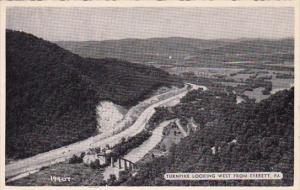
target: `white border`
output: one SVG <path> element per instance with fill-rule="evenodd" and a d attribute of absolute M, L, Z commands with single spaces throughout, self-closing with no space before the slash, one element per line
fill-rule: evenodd
<path fill-rule="evenodd" d="M 298 116 L 300 111 L 300 103 L 298 97 L 300 97 L 300 92 L 298 89 L 300 79 L 299 72 L 300 66 L 298 65 L 299 61 L 299 56 L 300 44 L 299 39 L 300 35 L 299 24 L 299 20 L 300 16 L 299 11 L 299 0 L 293 1 L 246 1 L 171 1 L 90 1 L 86 2 L 70 1 L 63 2 L 59 1 L 45 1 L 41 2 L 31 1 L 5 1 L 0 2 L 0 71 L 0 83 L 1 87 L 0 92 L 1 101 L 0 118 L 1 127 L 0 146 L 1 144 L 0 153 L 0 189 L 80 189 L 138 189 L 142 188 L 161 189 L 183 189 L 187 188 L 196 189 L 247 189 L 251 188 L 260 189 L 300 189 L 299 162 L 300 160 L 299 153 L 300 127 L 299 129 L 300 119 Z M 295 36 L 294 34 L 295 41 L 295 114 L 294 112 L 295 120 L 295 132 L 294 139 L 295 143 L 294 150 L 295 150 L 294 157 L 294 186 L 288 187 L 271 187 L 261 186 L 263 187 L 246 186 L 222 187 L 224 186 L 212 187 L 203 186 L 189 187 L 176 187 L 172 186 L 168 187 L 131 187 L 133 186 L 125 187 L 124 186 L 118 187 L 91 187 L 87 186 L 73 187 L 59 187 L 55 186 L 41 187 L 27 187 L 5 186 L 5 175 L 4 171 L 5 165 L 5 107 L 5 30 L 6 26 L 5 21 L 6 7 L 295 7 Z"/>

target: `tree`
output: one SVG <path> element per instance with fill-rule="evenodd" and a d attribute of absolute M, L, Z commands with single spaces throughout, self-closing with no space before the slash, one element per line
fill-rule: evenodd
<path fill-rule="evenodd" d="M 70 165 L 71 164 L 82 163 L 83 161 L 83 159 L 81 157 L 74 154 L 69 160 Z"/>
<path fill-rule="evenodd" d="M 99 169 L 101 167 L 99 159 L 97 159 L 93 162 L 91 162 L 90 167 L 93 169 Z"/>
<path fill-rule="evenodd" d="M 115 183 L 117 179 L 116 175 L 112 174 L 110 174 L 110 176 L 108 180 L 108 185 L 114 185 L 114 183 Z"/>

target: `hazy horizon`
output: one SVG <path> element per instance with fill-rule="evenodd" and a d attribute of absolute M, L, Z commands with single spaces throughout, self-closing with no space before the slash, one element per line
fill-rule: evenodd
<path fill-rule="evenodd" d="M 47 41 L 54 42 L 98 42 L 109 41 L 128 40 L 142 40 L 159 39 L 176 38 L 180 38 L 185 39 L 183 38 L 190 39 L 202 40 L 211 41 L 229 41 L 248 40 L 271 40 L 269 41 L 275 40 L 273 41 L 281 40 L 290 39 L 294 40 L 294 37 L 290 37 L 274 38 L 256 38 L 258 37 L 249 38 L 245 37 L 235 38 L 229 39 L 231 38 L 223 38 L 207 39 L 195 38 L 185 37 L 175 36 L 172 36 L 168 37 L 158 37 L 140 38 L 128 38 L 114 39 L 96 40 L 85 40 L 81 41 L 67 40 L 57 40 L 51 41 L 49 40 Z M 16 30 L 10 29 L 6 29 L 8 30 L 20 32 L 24 32 L 30 34 L 31 34 L 37 37 L 42 38 L 42 37 L 36 35 L 25 31 Z M 45 39 L 43 40 L 47 40 L 48 39 Z"/>
<path fill-rule="evenodd" d="M 7 9 L 7 18 L 6 28 L 13 30 L 26 32 L 49 41 L 71 41 L 75 42 L 82 41 L 97 41 L 118 40 L 162 38 L 187 38 L 205 40 L 229 40 L 252 39 L 277 40 L 289 38 L 294 39 L 294 9 L 289 7 L 279 8 L 251 8 L 247 7 L 227 8 L 136 8 L 34 8 L 26 8 L 17 7 Z"/>

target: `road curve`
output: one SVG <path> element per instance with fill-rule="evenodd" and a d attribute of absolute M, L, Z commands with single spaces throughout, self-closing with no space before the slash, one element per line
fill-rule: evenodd
<path fill-rule="evenodd" d="M 176 95 L 158 102 L 151 105 L 143 111 L 133 125 L 132 125 L 123 131 L 117 134 L 110 137 L 104 139 L 99 135 L 95 136 L 79 142 L 66 146 L 53 150 L 43 153 L 39 154 L 35 156 L 14 162 L 5 166 L 5 177 L 8 178 L 21 174 L 27 173 L 34 170 L 37 170 L 43 167 L 52 165 L 56 163 L 65 161 L 71 157 L 75 154 L 79 154 L 84 151 L 94 147 L 99 147 L 104 148 L 108 144 L 112 146 L 120 142 L 120 139 L 134 136 L 140 132 L 144 129 L 148 121 L 155 112 L 155 107 L 173 105 L 177 103 L 188 91 L 187 84 L 185 87 L 176 91 L 180 92 Z M 207 90 L 207 88 L 203 86 L 199 86 L 188 84 L 193 88 L 191 89 L 203 88 L 203 90 Z"/>
<path fill-rule="evenodd" d="M 177 119 L 170 119 L 172 120 L 168 120 L 161 123 L 153 130 L 151 137 L 144 142 L 138 147 L 133 149 L 123 157 L 124 159 L 129 160 L 133 163 L 135 163 L 142 159 L 146 154 L 150 151 L 160 142 L 163 137 L 163 131 L 165 127 L 176 120 Z M 107 166 L 103 172 L 104 180 L 105 180 L 109 179 L 111 174 L 114 174 L 118 179 L 119 175 L 119 171 L 125 170 L 125 166 L 121 169 L 117 167 L 108 166 Z M 116 166 L 118 165 L 118 161 L 116 161 L 115 164 Z"/>

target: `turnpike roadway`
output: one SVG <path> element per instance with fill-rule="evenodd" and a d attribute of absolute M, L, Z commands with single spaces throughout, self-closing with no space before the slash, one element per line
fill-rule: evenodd
<path fill-rule="evenodd" d="M 97 135 L 70 145 L 66 146 L 43 153 L 24 159 L 16 161 L 5 166 L 5 176 L 7 179 L 12 178 L 19 175 L 20 177 L 15 178 L 20 178 L 40 169 L 40 168 L 52 165 L 61 162 L 65 161 L 70 158 L 75 154 L 78 154 L 91 148 L 99 147 L 102 148 L 106 147 L 106 145 L 113 146 L 119 143 L 122 138 L 126 138 L 134 136 L 139 133 L 145 128 L 148 121 L 155 112 L 155 107 L 174 105 L 180 102 L 180 99 L 186 95 L 189 90 L 201 88 L 204 90 L 208 89 L 204 86 L 200 86 L 192 84 L 186 84 L 183 88 L 174 90 L 179 92 L 175 95 L 160 101 L 154 103 L 145 109 L 136 120 L 133 124 L 124 130 L 116 134 L 109 137 L 103 139 L 102 135 Z M 189 85 L 192 88 L 188 88 Z M 152 98 L 156 98 L 154 95 Z"/>

